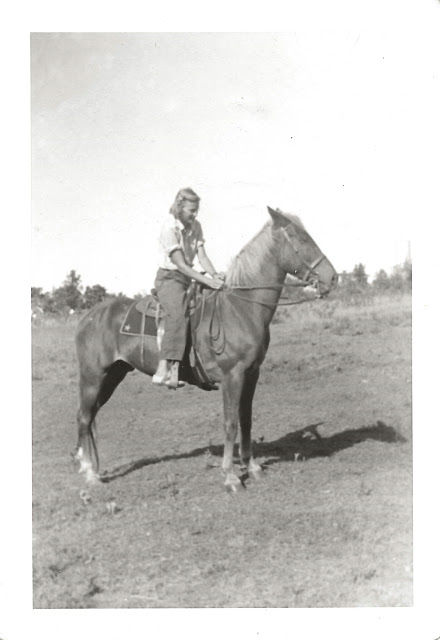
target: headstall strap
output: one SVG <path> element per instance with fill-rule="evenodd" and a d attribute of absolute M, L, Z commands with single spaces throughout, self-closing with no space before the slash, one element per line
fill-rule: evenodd
<path fill-rule="evenodd" d="M 236 297 L 247 301 L 269 307 L 280 306 L 288 306 L 310 301 L 313 299 L 308 298 L 296 301 L 271 303 L 244 297 L 233 292 L 232 289 L 250 290 L 273 289 L 294 286 L 300 286 L 304 287 L 308 285 L 308 279 L 312 273 L 317 276 L 316 283 L 316 287 L 319 298 L 320 288 L 319 274 L 317 274 L 315 270 L 318 265 L 325 259 L 325 255 L 321 253 L 311 264 L 308 264 L 301 256 L 299 251 L 289 236 L 285 227 L 283 230 L 285 237 L 294 250 L 302 263 L 306 268 L 306 272 L 303 278 L 299 279 L 297 283 L 285 283 L 281 285 L 246 286 L 231 286 L 226 289 L 227 292 Z"/>
<path fill-rule="evenodd" d="M 319 275 L 315 271 L 316 267 L 325 259 L 325 255 L 321 253 L 321 255 L 316 258 L 310 265 L 303 259 L 298 249 L 292 241 L 287 232 L 287 227 L 283 229 L 285 237 L 296 253 L 304 266 L 307 268 L 305 275 L 303 279 L 307 280 L 311 274 Z M 318 285 L 319 283 L 319 276 L 318 278 Z"/>

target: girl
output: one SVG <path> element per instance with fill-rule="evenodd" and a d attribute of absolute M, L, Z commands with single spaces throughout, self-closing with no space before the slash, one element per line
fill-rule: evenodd
<path fill-rule="evenodd" d="M 161 345 L 158 368 L 152 380 L 154 384 L 165 385 L 174 389 L 184 385 L 178 379 L 179 365 L 185 349 L 187 324 L 185 319 L 186 303 L 186 292 L 192 279 L 212 289 L 222 289 L 224 276 L 216 272 L 205 251 L 202 227 L 196 218 L 199 208 L 200 198 L 191 188 L 184 188 L 179 191 L 170 210 L 170 215 L 162 227 L 159 242 L 160 251 L 158 272 L 154 283 L 160 303 L 165 310 L 164 333 Z M 192 267 L 196 255 L 203 270 L 212 277 L 206 277 Z"/>

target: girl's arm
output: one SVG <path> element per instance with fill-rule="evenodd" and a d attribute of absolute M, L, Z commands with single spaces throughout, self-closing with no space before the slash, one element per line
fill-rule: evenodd
<path fill-rule="evenodd" d="M 203 284 L 213 289 L 219 289 L 223 287 L 224 283 L 220 278 L 215 277 L 209 278 L 203 275 L 193 268 L 186 264 L 182 250 L 178 249 L 172 252 L 170 258 L 171 260 L 182 274 Z M 210 264 L 213 274 L 215 273 L 211 263 Z M 202 268 L 206 267 L 201 263 Z"/>
<path fill-rule="evenodd" d="M 201 245 L 197 251 L 197 256 L 201 266 L 204 271 L 208 273 L 213 277 L 218 276 L 216 277 L 224 278 L 224 276 L 216 271 L 212 263 L 206 253 L 204 245 Z"/>

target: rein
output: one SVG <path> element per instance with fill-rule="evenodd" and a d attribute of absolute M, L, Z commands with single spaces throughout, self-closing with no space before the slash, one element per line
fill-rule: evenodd
<path fill-rule="evenodd" d="M 226 294 L 251 303 L 256 304 L 270 308 L 281 306 L 290 306 L 309 302 L 320 297 L 320 286 L 319 273 L 316 272 L 316 267 L 327 257 L 322 253 L 310 264 L 303 259 L 298 249 L 292 241 L 285 228 L 283 230 L 285 238 L 294 250 L 303 266 L 306 268 L 305 274 L 302 279 L 297 279 L 297 282 L 293 283 L 272 284 L 253 286 L 242 286 L 238 285 L 226 286 L 222 291 Z M 278 301 L 274 303 L 251 298 L 239 294 L 234 291 L 281 290 L 286 287 L 302 287 L 313 286 L 309 281 L 311 275 L 317 276 L 314 282 L 317 294 L 314 298 L 305 298 L 294 301 L 282 302 Z M 214 303 L 209 321 L 209 335 L 213 351 L 217 355 L 221 355 L 224 351 L 226 343 L 226 338 L 222 319 L 221 308 L 221 298 L 218 294 L 220 290 L 214 290 L 210 297 L 214 296 Z M 195 329 L 195 335 L 202 321 L 205 309 L 205 297 L 203 297 L 199 321 Z M 214 334 L 214 324 L 217 320 L 217 329 Z M 220 342 L 218 345 L 213 344 Z"/>
<path fill-rule="evenodd" d="M 253 290 L 280 289 L 282 290 L 285 287 L 302 287 L 309 286 L 307 282 L 301 281 L 297 283 L 290 283 L 259 286 L 232 286 L 223 290 L 227 293 L 239 299 L 271 308 L 281 306 L 290 306 L 312 301 L 317 298 L 306 298 L 295 301 L 281 302 L 279 301 L 275 303 L 258 300 L 242 296 L 234 292 L 234 290 L 252 291 Z"/>
<path fill-rule="evenodd" d="M 256 286 L 241 286 L 237 285 L 228 287 L 225 291 L 231 295 L 243 300 L 271 308 L 281 306 L 291 306 L 296 304 L 300 304 L 304 302 L 308 302 L 320 297 L 320 284 L 319 275 L 315 268 L 327 257 L 322 253 L 310 264 L 303 259 L 298 248 L 292 241 L 285 227 L 283 230 L 284 237 L 293 249 L 304 267 L 306 268 L 305 274 L 302 279 L 298 279 L 298 282 L 293 283 L 275 284 Z M 233 292 L 233 290 L 241 290 L 245 291 L 271 289 L 282 289 L 285 287 L 303 287 L 310 286 L 309 279 L 312 274 L 316 276 L 315 287 L 318 295 L 313 298 L 305 298 L 300 300 L 294 301 L 271 303 L 245 297 Z"/>
<path fill-rule="evenodd" d="M 226 338 L 222 316 L 222 297 L 218 295 L 221 291 L 226 294 L 240 299 L 249 302 L 270 308 L 281 306 L 289 306 L 306 302 L 310 302 L 314 298 L 306 298 L 297 301 L 281 302 L 272 303 L 254 299 L 239 295 L 233 290 L 241 290 L 246 291 L 270 289 L 280 289 L 290 286 L 292 287 L 307 286 L 307 283 L 300 281 L 296 283 L 277 284 L 254 286 L 234 286 L 228 287 L 222 290 L 215 290 L 206 296 L 202 297 L 199 321 L 194 327 L 194 343 L 205 312 L 205 304 L 208 299 L 214 297 L 214 302 L 208 325 L 208 333 L 210 340 L 212 349 L 218 357 L 224 352 L 226 344 Z"/>

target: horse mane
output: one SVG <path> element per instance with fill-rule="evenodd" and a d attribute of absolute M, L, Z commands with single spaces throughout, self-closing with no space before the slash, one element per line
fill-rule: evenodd
<path fill-rule="evenodd" d="M 263 227 L 241 250 L 233 259 L 226 275 L 226 283 L 229 285 L 241 285 L 245 286 L 252 283 L 252 276 L 255 276 L 255 272 L 261 268 L 261 264 L 265 263 L 266 259 L 270 259 L 273 254 L 275 246 L 271 231 L 273 226 L 270 220 Z"/>
<path fill-rule="evenodd" d="M 272 220 L 268 220 L 262 228 L 241 250 L 233 259 L 226 275 L 226 283 L 232 286 L 236 285 L 244 286 L 252 284 L 255 278 L 256 273 L 259 273 L 267 262 L 274 254 L 276 247 L 272 233 L 273 225 Z M 296 228 L 308 235 L 301 220 L 297 215 L 291 214 L 286 214 L 278 210 L 293 223 Z M 264 277 L 264 272 L 259 274 Z"/>

